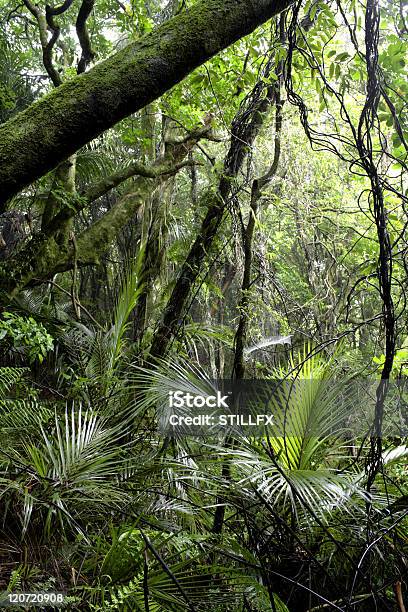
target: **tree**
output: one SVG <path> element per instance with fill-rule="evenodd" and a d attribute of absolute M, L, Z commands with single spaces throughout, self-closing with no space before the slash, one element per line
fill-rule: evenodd
<path fill-rule="evenodd" d="M 141 39 L 132 43 L 82 76 L 70 80 L 0 127 L 0 182 L 2 186 L 0 202 L 3 206 L 8 199 L 24 187 L 54 168 L 84 145 L 125 117 L 149 104 L 182 79 L 195 68 L 238 39 L 250 33 L 258 26 L 290 5 L 290 0 L 203 0 L 190 9 L 181 13 Z"/>

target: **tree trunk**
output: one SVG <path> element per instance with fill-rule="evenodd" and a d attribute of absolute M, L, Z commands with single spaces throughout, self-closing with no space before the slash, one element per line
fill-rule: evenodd
<path fill-rule="evenodd" d="M 235 338 L 235 348 L 233 370 L 233 375 L 237 381 L 244 378 L 245 374 L 244 348 L 247 342 L 247 338 L 250 315 L 249 309 L 251 304 L 250 295 L 252 280 L 253 245 L 259 202 L 262 195 L 262 189 L 270 183 L 276 174 L 278 168 L 281 151 L 282 109 L 281 87 L 284 77 L 284 62 L 279 60 L 275 72 L 278 76 L 277 82 L 271 86 L 267 99 L 275 103 L 275 121 L 274 154 L 272 164 L 266 173 L 253 181 L 251 190 L 250 211 L 248 223 L 243 235 L 244 261 L 244 267 L 240 301 L 238 306 L 239 314 L 239 321 Z M 279 27 L 281 44 L 285 43 L 284 17 L 280 17 Z"/>
<path fill-rule="evenodd" d="M 257 82 L 252 91 L 242 103 L 232 123 L 230 148 L 224 163 L 224 171 L 216 192 L 211 192 L 206 195 L 207 203 L 207 212 L 202 222 L 200 230 L 191 248 L 176 280 L 172 293 L 167 303 L 162 319 L 153 338 L 150 351 L 151 357 L 155 358 L 166 354 L 171 339 L 175 337 L 183 322 L 187 306 L 188 299 L 201 270 L 202 263 L 209 254 L 228 205 L 236 198 L 233 187 L 237 177 L 257 135 L 263 124 L 264 115 L 268 110 L 274 95 L 274 85 L 266 86 L 264 80 L 270 74 L 270 70 L 274 67 L 272 54 L 266 66 L 262 78 Z"/>
<path fill-rule="evenodd" d="M 220 51 L 251 32 L 259 25 L 289 6 L 291 0 L 201 0 L 195 6 L 183 12 L 96 66 L 85 74 L 72 78 L 0 127 L 0 213 L 4 210 L 4 203 L 23 188 L 52 169 L 87 143 L 127 116 L 150 103 L 183 79 L 188 74 Z"/>
<path fill-rule="evenodd" d="M 58 240 L 62 229 L 67 227 L 75 213 L 73 207 L 67 207 L 55 215 L 44 231 L 35 235 L 0 266 L 0 289 L 13 296 L 33 281 L 44 282 L 56 273 L 69 270 L 76 266 L 94 265 L 100 263 L 100 257 L 105 253 L 120 231 L 138 212 L 145 202 L 150 198 L 159 178 L 164 182 L 185 165 L 184 159 L 199 140 L 205 137 L 211 139 L 215 139 L 210 125 L 205 125 L 194 130 L 183 139 L 175 142 L 149 168 L 137 163 L 134 164 L 140 174 L 128 186 L 127 190 L 105 214 L 75 238 L 67 236 L 65 240 Z M 86 202 L 90 203 L 107 192 L 125 178 L 132 176 L 132 165 L 103 179 L 95 185 L 86 190 L 77 211 L 85 207 Z"/>

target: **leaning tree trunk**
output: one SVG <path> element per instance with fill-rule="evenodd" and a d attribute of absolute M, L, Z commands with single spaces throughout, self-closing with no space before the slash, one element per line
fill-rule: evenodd
<path fill-rule="evenodd" d="M 179 274 L 171 295 L 168 301 L 161 321 L 152 340 L 150 355 L 154 358 L 164 355 L 167 351 L 170 343 L 180 329 L 192 289 L 200 273 L 202 264 L 210 251 L 229 204 L 236 198 L 234 191 L 234 182 L 238 176 L 248 153 L 263 123 L 264 117 L 270 106 L 274 101 L 275 89 L 273 85 L 266 86 L 265 82 L 274 66 L 274 54 L 272 54 L 266 66 L 261 79 L 257 82 L 252 91 L 242 103 L 232 123 L 230 148 L 224 163 L 224 170 L 217 190 L 206 194 L 207 202 L 207 211 L 198 234 L 190 250 Z"/>
<path fill-rule="evenodd" d="M 249 311 L 250 305 L 250 292 L 252 284 L 253 245 L 259 201 L 262 195 L 262 191 L 275 177 L 279 163 L 281 151 L 282 111 L 283 104 L 281 94 L 281 88 L 284 77 L 284 60 L 279 60 L 275 70 L 278 79 L 270 88 L 268 94 L 270 100 L 275 102 L 275 120 L 274 153 L 273 161 L 266 173 L 253 181 L 251 191 L 249 220 L 243 233 L 244 267 L 240 298 L 238 307 L 239 315 L 239 320 L 235 338 L 235 345 L 233 369 L 233 375 L 236 380 L 244 379 L 245 373 L 244 348 L 247 342 L 247 338 L 250 315 Z M 280 39 L 282 46 L 285 42 L 284 19 L 281 15 L 279 22 Z"/>
<path fill-rule="evenodd" d="M 180 81 L 188 74 L 220 51 L 252 31 L 259 25 L 289 6 L 292 0 L 201 0 L 191 8 L 181 13 L 87 72 L 68 81 L 1 126 L 0 131 L 0 204 L 4 205 L 7 200 L 36 179 L 42 176 L 104 131 L 132 113 L 142 108 L 160 96 Z"/>

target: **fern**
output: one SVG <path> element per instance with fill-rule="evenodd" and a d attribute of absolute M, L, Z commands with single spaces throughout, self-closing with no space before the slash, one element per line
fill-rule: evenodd
<path fill-rule="evenodd" d="M 5 399 L 7 395 L 13 387 L 23 380 L 23 379 L 30 369 L 26 368 L 0 367 L 0 400 Z"/>

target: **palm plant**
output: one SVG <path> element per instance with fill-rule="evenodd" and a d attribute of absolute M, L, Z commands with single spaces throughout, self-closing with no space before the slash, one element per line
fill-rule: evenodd
<path fill-rule="evenodd" d="M 274 423 L 266 429 L 264 438 L 247 439 L 235 450 L 228 454 L 234 465 L 238 479 L 236 484 L 252 497 L 254 489 L 276 508 L 289 509 L 299 519 L 318 515 L 320 520 L 326 521 L 341 507 L 346 509 L 353 505 L 353 500 L 357 497 L 366 498 L 359 473 L 339 470 L 345 455 L 345 441 L 347 434 L 348 418 L 355 408 L 355 398 L 352 393 L 339 395 L 346 383 L 339 386 L 334 379 L 330 362 L 318 356 L 307 358 L 310 348 L 306 345 L 299 355 L 297 364 L 292 358 L 289 372 L 279 369 L 272 373 L 278 382 L 264 409 L 274 415 Z"/>
<path fill-rule="evenodd" d="M 125 337 L 130 313 L 136 302 L 138 294 L 138 279 L 134 266 L 125 278 L 114 315 L 113 323 L 107 334 L 93 333 L 83 327 L 76 328 L 80 354 L 86 353 L 86 386 L 93 392 L 83 394 L 83 401 L 68 403 L 55 399 L 39 402 L 34 394 L 33 399 L 20 398 L 25 370 L 14 368 L 2 368 L 0 372 L 0 407 L 2 418 L 0 433 L 2 449 L 0 460 L 0 498 L 7 527 L 4 533 L 5 541 L 18 535 L 22 547 L 30 546 L 31 554 L 46 542 L 71 542 L 79 535 L 87 540 L 87 530 L 90 524 L 106 523 L 105 512 L 109 516 L 120 512 L 129 507 L 134 512 L 140 496 L 140 483 L 145 481 L 148 473 L 154 470 L 154 454 L 147 449 L 143 457 L 135 454 L 131 428 L 133 416 L 128 414 L 125 403 L 119 402 L 114 390 L 119 389 L 119 398 L 124 399 L 126 386 L 123 380 L 120 385 L 118 375 L 125 350 Z"/>
<path fill-rule="evenodd" d="M 258 577 L 267 591 L 270 603 L 276 590 L 297 610 L 306 609 L 300 603 L 309 591 L 309 606 L 323 604 L 325 588 L 333 590 L 327 596 L 330 601 L 335 589 L 340 605 L 344 587 L 351 589 L 351 582 L 333 587 L 332 577 L 340 571 L 350 575 L 358 564 L 358 555 L 365 550 L 367 503 L 371 503 L 378 522 L 376 534 L 381 533 L 390 518 L 385 511 L 395 492 L 389 482 L 386 497 L 380 482 L 369 497 L 365 489 L 364 446 L 361 459 L 353 460 L 349 453 L 350 415 L 357 413 L 356 399 L 352 392 L 343 393 L 345 385 L 336 386 L 331 362 L 316 356 L 309 359 L 310 347 L 306 346 L 297 359 L 293 359 L 288 370 L 278 369 L 272 374 L 280 381 L 266 403 L 262 394 L 254 401 L 257 413 L 271 412 L 275 416 L 274 423 L 257 436 L 237 435 L 228 443 L 214 443 L 214 437 L 195 439 L 174 435 L 171 439 L 173 453 L 190 457 L 199 453 L 200 459 L 190 473 L 179 474 L 178 485 L 189 499 L 191 486 L 204 483 L 208 509 L 213 509 L 222 502 L 226 507 L 224 530 L 236 532 L 241 554 L 245 551 L 245 559 L 258 567 Z M 137 370 L 136 379 L 143 390 L 144 409 L 152 408 L 165 421 L 168 414 L 168 393 L 175 390 L 203 395 L 214 393 L 214 384 L 199 367 L 180 361 L 171 363 L 158 362 L 155 369 Z M 400 461 L 406 457 L 407 450 L 404 446 L 384 453 L 384 465 L 391 465 L 393 459 Z M 351 598 L 372 605 L 364 580 Z M 316 570 L 316 575 L 326 574 L 324 585 L 315 583 L 304 573 L 308 565 Z M 386 542 L 380 536 L 378 545 L 373 545 L 373 553 L 381 560 Z M 277 587 L 275 576 L 287 576 L 288 582 Z M 355 542 L 355 548 L 348 554 L 347 546 L 350 541 Z M 194 410 L 184 408 L 185 413 L 193 416 Z M 297 574 L 297 581 L 290 583 L 290 576 Z M 229 465 L 227 470 L 221 470 L 222 463 Z M 405 520 L 401 511 L 400 520 Z"/>
<path fill-rule="evenodd" d="M 140 273 L 143 252 L 142 248 L 137 258 L 129 261 L 122 276 L 121 283 L 111 321 L 108 327 L 90 328 L 81 323 L 75 322 L 69 327 L 62 339 L 62 344 L 76 370 L 80 370 L 80 375 L 74 383 L 83 401 L 99 409 L 115 412 L 118 406 L 122 406 L 130 400 L 125 375 L 121 376 L 127 363 L 127 355 L 130 345 L 127 335 L 130 327 L 130 316 L 137 304 L 142 288 Z"/>

